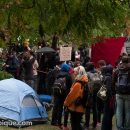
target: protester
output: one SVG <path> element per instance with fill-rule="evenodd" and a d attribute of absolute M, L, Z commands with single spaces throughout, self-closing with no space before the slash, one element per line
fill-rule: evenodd
<path fill-rule="evenodd" d="M 65 100 L 64 105 L 64 106 L 68 108 L 71 114 L 71 124 L 72 130 L 81 130 L 84 128 L 81 126 L 81 122 L 82 116 L 85 111 L 85 106 L 83 104 L 82 99 L 85 95 L 87 98 L 87 93 L 84 93 L 87 86 L 86 86 L 88 82 L 88 80 L 84 67 L 80 66 L 74 69 L 76 72 L 75 71 L 76 76 L 75 81 L 72 86 L 70 91 Z M 82 100 L 77 100 L 80 99 Z M 84 102 L 86 105 L 85 101 Z"/>
<path fill-rule="evenodd" d="M 50 69 L 50 70 L 47 75 L 47 79 L 46 77 L 47 81 L 46 79 L 47 85 L 47 93 L 50 95 L 52 95 L 52 88 L 57 76 L 59 73 L 61 68 L 60 67 L 61 63 L 59 62 L 58 61 L 55 67 L 54 65 L 54 69 Z"/>
<path fill-rule="evenodd" d="M 113 81 L 116 87 L 116 122 L 117 130 L 130 130 L 130 66 L 129 57 L 127 56 L 122 56 L 121 62 L 120 63 L 117 67 L 117 69 L 114 74 L 114 81 Z"/>
<path fill-rule="evenodd" d="M 16 55 L 16 52 L 12 52 L 8 54 L 7 59 L 3 65 L 3 69 L 5 69 L 5 71 L 6 71 L 14 76 L 14 78 L 17 78 L 17 71 L 19 67 L 20 66 L 19 61 Z"/>
<path fill-rule="evenodd" d="M 100 73 L 99 75 L 98 71 L 96 71 L 94 64 L 92 62 L 88 62 L 86 65 L 86 69 L 89 81 L 88 82 L 89 91 L 88 98 L 88 102 L 86 107 L 85 118 L 85 128 L 86 128 L 85 130 L 89 129 L 90 125 L 90 116 L 91 110 L 92 108 L 93 120 L 92 127 L 95 128 L 96 128 L 97 124 L 97 120 L 98 122 L 97 117 L 97 93 L 101 86 L 101 82 Z"/>
<path fill-rule="evenodd" d="M 38 87 L 38 71 L 37 71 L 39 67 L 38 61 L 37 60 L 33 52 L 31 50 L 30 52 L 30 56 L 31 54 L 30 60 L 34 58 L 35 60 L 32 66 L 33 75 L 34 79 L 33 77 L 34 81 L 34 89 L 37 93 Z"/>
<path fill-rule="evenodd" d="M 32 53 L 33 52 L 28 51 L 26 52 L 25 53 L 24 59 L 22 63 L 22 67 L 21 67 L 24 79 L 25 82 L 34 89 L 36 90 L 38 88 L 35 86 L 37 83 L 37 71 L 38 65 L 37 61 Z"/>
<path fill-rule="evenodd" d="M 44 54 L 42 55 L 41 56 L 41 57 L 39 61 L 39 65 L 38 76 L 38 94 L 47 94 L 47 82 L 46 84 L 47 73 L 49 72 L 48 63 L 48 59 L 46 55 Z"/>
<path fill-rule="evenodd" d="M 101 117 L 103 110 L 104 105 L 103 101 L 99 98 L 97 96 L 97 113 L 98 111 L 97 115 L 98 113 L 97 118 L 97 125 L 101 126 L 101 119 L 102 121 Z M 99 60 L 97 64 L 98 64 L 97 70 L 99 70 L 97 71 L 101 74 L 100 78 L 101 76 L 101 80 L 102 78 L 101 69 L 106 66 L 106 61 L 104 60 Z"/>
<path fill-rule="evenodd" d="M 63 107 L 64 101 L 66 97 L 70 90 L 70 88 L 72 84 L 72 80 L 70 74 L 69 75 L 70 66 L 64 63 L 61 65 L 61 68 L 59 74 L 57 75 L 57 79 L 60 78 L 64 78 L 65 76 L 65 84 L 66 90 L 61 94 L 54 94 L 54 104 L 53 108 L 52 115 L 51 125 L 59 126 L 59 128 L 66 130 L 68 130 L 67 125 L 68 115 L 68 111 L 64 111 L 64 125 L 62 125 L 62 119 Z"/>
<path fill-rule="evenodd" d="M 103 79 L 102 81 L 105 86 L 107 90 L 107 94 L 106 92 L 107 98 L 104 102 L 104 107 L 103 114 L 102 123 L 101 130 L 112 130 L 112 121 L 114 113 L 115 105 L 115 99 L 114 90 L 112 84 L 112 83 L 113 67 L 110 65 L 108 65 L 106 66 L 101 69 L 101 74 L 102 72 Z"/>

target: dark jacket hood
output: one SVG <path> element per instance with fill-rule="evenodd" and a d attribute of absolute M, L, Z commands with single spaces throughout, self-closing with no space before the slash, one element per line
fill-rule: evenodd
<path fill-rule="evenodd" d="M 112 75 L 113 73 L 113 69 L 112 65 L 107 65 L 109 66 L 104 66 L 101 70 L 102 75 Z"/>
<path fill-rule="evenodd" d="M 93 62 L 88 62 L 85 67 L 85 69 L 87 72 L 90 71 L 95 71 L 95 67 Z"/>

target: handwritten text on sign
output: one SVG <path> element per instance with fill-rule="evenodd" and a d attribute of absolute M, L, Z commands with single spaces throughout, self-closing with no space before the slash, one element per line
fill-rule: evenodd
<path fill-rule="evenodd" d="M 71 60 L 71 55 L 72 47 L 60 47 L 60 61 L 66 61 Z"/>

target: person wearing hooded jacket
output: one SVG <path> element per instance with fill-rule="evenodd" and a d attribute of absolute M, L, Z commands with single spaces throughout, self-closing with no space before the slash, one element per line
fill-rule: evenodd
<path fill-rule="evenodd" d="M 77 69 L 74 69 L 79 71 L 79 73 L 77 73 L 76 79 L 75 77 L 76 82 L 74 82 L 71 88 L 69 93 L 66 98 L 64 102 L 64 106 L 68 108 L 70 112 L 71 116 L 71 124 L 72 130 L 81 130 L 84 128 L 81 125 L 82 116 L 85 111 L 85 108 L 82 103 L 78 104 L 77 106 L 76 101 L 79 98 L 83 98 L 83 93 L 86 86 L 88 82 L 88 80 L 85 70 L 81 65 L 79 69 L 75 68 Z"/>
<path fill-rule="evenodd" d="M 130 57 L 126 55 L 127 56 L 122 56 L 121 60 L 117 67 L 118 68 L 114 71 L 113 78 L 113 85 L 115 86 L 116 100 L 116 114 L 115 112 L 116 118 L 116 122 L 117 130 L 130 130 Z M 120 76 L 121 75 L 125 78 L 121 81 L 126 81 L 125 85 L 127 86 L 124 86 L 124 82 L 123 83 L 122 87 L 120 87 L 120 78 L 122 79 Z M 123 80 L 126 79 L 126 77 L 124 77 L 125 73 L 126 74 L 128 75 L 127 80 Z"/>
<path fill-rule="evenodd" d="M 61 68 L 59 74 L 58 72 L 57 78 L 64 77 L 66 78 L 66 93 L 65 91 L 63 95 L 54 95 L 54 104 L 52 114 L 52 118 L 51 125 L 59 126 L 59 128 L 66 130 L 64 129 L 69 129 L 67 128 L 68 112 L 66 111 L 64 111 L 64 125 L 62 125 L 62 119 L 63 107 L 64 101 L 66 97 L 70 90 L 72 84 L 72 80 L 70 72 L 69 74 L 71 68 L 68 64 L 64 63 L 61 65 Z"/>
<path fill-rule="evenodd" d="M 89 81 L 88 82 L 89 91 L 88 96 L 88 102 L 86 107 L 85 116 L 85 122 L 84 127 L 85 125 L 85 130 L 89 129 L 90 123 L 90 119 L 91 109 L 92 111 L 93 116 L 93 120 L 92 127 L 95 128 L 96 128 L 97 124 L 98 117 L 97 104 L 97 95 L 98 87 L 99 89 L 101 85 L 100 83 L 96 84 L 93 84 L 92 82 L 92 78 L 95 73 L 98 73 L 96 69 L 95 68 L 94 63 L 90 62 L 89 61 L 86 65 L 86 70 L 88 77 Z"/>
<path fill-rule="evenodd" d="M 111 65 L 108 65 L 106 66 L 101 69 L 101 74 L 102 72 L 103 79 L 102 81 L 105 86 L 107 89 L 107 99 L 108 100 L 104 101 L 104 107 L 103 114 L 102 123 L 101 130 L 112 130 L 112 120 L 114 113 L 114 108 L 115 100 L 114 91 L 112 86 L 112 82 L 113 68 Z"/>

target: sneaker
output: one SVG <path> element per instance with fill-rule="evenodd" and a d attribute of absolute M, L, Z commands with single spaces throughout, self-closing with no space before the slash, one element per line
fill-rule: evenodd
<path fill-rule="evenodd" d="M 97 122 L 97 126 L 101 126 L 101 122 Z"/>
<path fill-rule="evenodd" d="M 67 127 L 63 126 L 63 130 L 68 130 L 70 129 L 66 126 Z"/>
<path fill-rule="evenodd" d="M 63 125 L 59 125 L 58 127 L 63 130 Z"/>
<path fill-rule="evenodd" d="M 85 127 L 84 130 L 89 130 L 89 127 Z"/>

